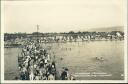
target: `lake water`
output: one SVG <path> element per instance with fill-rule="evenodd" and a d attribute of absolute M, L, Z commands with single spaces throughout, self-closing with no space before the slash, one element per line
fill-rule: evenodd
<path fill-rule="evenodd" d="M 68 67 L 69 71 L 79 80 L 123 80 L 124 77 L 122 75 L 124 71 L 124 41 L 93 41 L 89 42 L 81 42 L 63 43 L 56 43 L 42 44 L 43 47 L 49 50 L 49 52 L 52 57 L 55 56 L 55 58 L 57 65 L 58 69 L 60 69 L 60 72 L 62 67 Z M 21 51 L 21 49 L 19 48 L 5 48 L 4 51 L 5 51 L 4 54 L 5 60 L 4 58 L 5 66 L 5 80 L 13 80 L 18 74 L 18 55 Z M 104 61 L 96 60 L 95 58 L 98 57 L 103 57 Z"/>

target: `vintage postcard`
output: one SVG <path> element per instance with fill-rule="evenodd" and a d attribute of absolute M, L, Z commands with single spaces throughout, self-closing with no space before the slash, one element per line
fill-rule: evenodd
<path fill-rule="evenodd" d="M 127 72 L 127 0 L 2 0 L 1 3 L 1 83 L 128 83 Z"/>

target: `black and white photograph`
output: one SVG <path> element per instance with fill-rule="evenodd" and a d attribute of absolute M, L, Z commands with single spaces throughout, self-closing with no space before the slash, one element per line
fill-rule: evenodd
<path fill-rule="evenodd" d="M 71 82 L 76 83 L 83 82 L 81 83 L 100 82 L 109 82 L 124 83 L 128 82 L 127 77 L 127 22 L 126 17 L 127 19 L 127 3 L 126 5 L 127 0 L 2 0 L 1 3 L 1 53 L 1 81 L 7 83 L 31 83 L 35 82 L 38 83 L 60 82 L 64 83 Z"/>

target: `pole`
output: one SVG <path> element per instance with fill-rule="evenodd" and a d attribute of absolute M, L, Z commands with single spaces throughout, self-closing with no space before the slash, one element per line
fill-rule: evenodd
<path fill-rule="evenodd" d="M 39 39 L 38 40 L 38 35 L 39 25 L 37 25 L 37 43 Z"/>

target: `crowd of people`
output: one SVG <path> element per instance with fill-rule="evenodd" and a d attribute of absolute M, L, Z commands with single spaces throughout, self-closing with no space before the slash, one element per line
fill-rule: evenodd
<path fill-rule="evenodd" d="M 50 55 L 48 54 L 47 50 L 46 50 L 42 48 L 41 47 L 38 43 L 33 42 L 29 42 L 29 44 L 28 42 L 26 46 L 25 44 L 22 50 L 22 59 L 19 59 L 22 61 L 19 63 L 20 79 L 21 80 L 58 80 L 56 77 L 56 66 L 54 60 L 52 60 Z M 59 80 L 71 80 L 74 78 L 70 77 L 69 79 L 68 69 L 65 68 L 60 75 L 60 79 Z"/>

